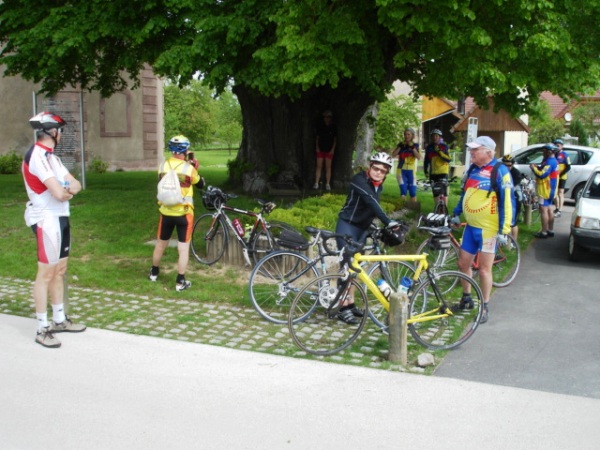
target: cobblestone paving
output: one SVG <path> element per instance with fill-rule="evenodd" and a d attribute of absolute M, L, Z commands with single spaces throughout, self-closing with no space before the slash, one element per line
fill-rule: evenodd
<path fill-rule="evenodd" d="M 387 338 L 370 322 L 354 345 L 342 353 L 328 357 L 315 357 L 299 350 L 292 342 L 286 326 L 269 323 L 260 318 L 252 307 L 241 307 L 228 304 L 200 303 L 187 300 L 158 298 L 125 293 L 77 287 L 70 284 L 68 314 L 74 321 L 84 323 L 90 327 L 122 332 L 260 352 L 286 356 L 307 358 L 384 369 L 405 371 L 402 367 L 387 362 Z M 34 308 L 31 291 L 34 282 L 20 279 L 0 277 L 0 313 L 34 318 Z M 409 358 L 414 360 L 423 349 L 409 344 Z M 426 371 L 409 363 L 408 371 L 422 373 Z M 32 335 L 35 326 L 32 322 Z"/>

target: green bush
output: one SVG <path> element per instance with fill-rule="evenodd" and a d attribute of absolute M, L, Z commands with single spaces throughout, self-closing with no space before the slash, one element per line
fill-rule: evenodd
<path fill-rule="evenodd" d="M 20 173 L 22 164 L 23 158 L 14 151 L 12 151 L 4 155 L 0 155 L 0 174 L 16 174 Z"/>
<path fill-rule="evenodd" d="M 92 173 L 106 173 L 108 169 L 109 165 L 109 164 L 98 157 L 94 157 L 91 162 L 90 162 L 88 167 L 88 171 Z"/>

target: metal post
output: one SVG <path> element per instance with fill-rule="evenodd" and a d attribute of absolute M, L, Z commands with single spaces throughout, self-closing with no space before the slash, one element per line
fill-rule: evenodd
<path fill-rule="evenodd" d="M 84 92 L 80 91 L 79 100 L 80 124 L 80 131 L 81 153 L 81 180 L 82 190 L 86 188 L 85 163 L 85 144 L 84 135 L 83 98 L 83 93 Z"/>

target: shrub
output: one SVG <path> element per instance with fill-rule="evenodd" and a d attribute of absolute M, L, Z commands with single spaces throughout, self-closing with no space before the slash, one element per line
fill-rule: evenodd
<path fill-rule="evenodd" d="M 109 164 L 98 157 L 94 157 L 88 166 L 88 171 L 92 173 L 106 173 L 108 169 L 109 165 Z"/>
<path fill-rule="evenodd" d="M 14 151 L 12 151 L 4 155 L 0 155 L 0 174 L 18 174 L 21 170 L 23 158 Z"/>

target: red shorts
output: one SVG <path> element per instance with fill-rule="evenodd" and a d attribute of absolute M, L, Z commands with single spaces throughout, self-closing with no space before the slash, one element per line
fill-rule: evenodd
<path fill-rule="evenodd" d="M 333 158 L 333 153 L 329 152 L 316 152 L 316 155 L 317 159 L 325 159 L 332 160 Z"/>

